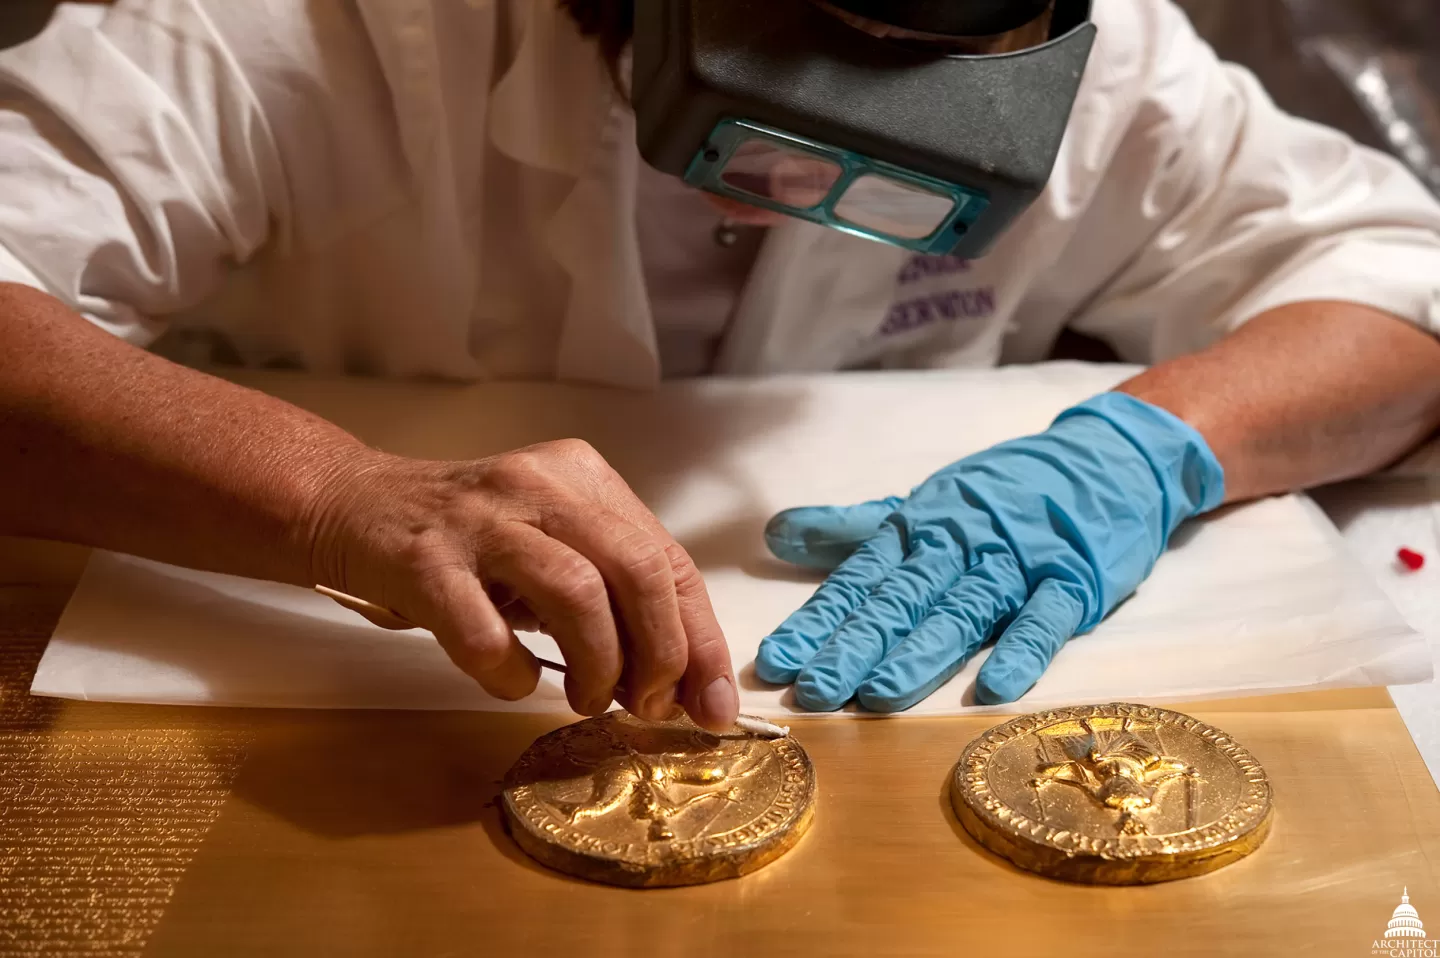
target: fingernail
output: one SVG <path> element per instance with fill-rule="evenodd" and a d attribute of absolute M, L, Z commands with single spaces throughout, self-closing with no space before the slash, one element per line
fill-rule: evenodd
<path fill-rule="evenodd" d="M 698 700 L 700 715 L 700 723 L 715 728 L 722 728 L 730 726 L 738 714 L 738 696 L 733 682 L 727 677 L 722 676 L 712 681 L 701 693 Z"/>

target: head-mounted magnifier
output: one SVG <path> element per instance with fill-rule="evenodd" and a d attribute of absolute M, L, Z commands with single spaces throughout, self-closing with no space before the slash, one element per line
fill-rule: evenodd
<path fill-rule="evenodd" d="M 1039 194 L 1051 173 L 1095 35 L 1088 0 L 636 0 L 633 95 L 641 154 L 650 165 L 715 194 L 926 254 L 982 255 Z"/>

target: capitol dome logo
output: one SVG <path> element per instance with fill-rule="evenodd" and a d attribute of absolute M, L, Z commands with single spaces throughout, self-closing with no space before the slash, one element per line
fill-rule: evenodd
<path fill-rule="evenodd" d="M 1402 892 L 1400 904 L 1395 908 L 1382 937 L 1373 942 L 1371 955 L 1383 955 L 1392 958 L 1440 958 L 1440 941 L 1426 940 L 1426 932 L 1415 908 L 1410 904 L 1407 887 Z"/>
<path fill-rule="evenodd" d="M 1425 938 L 1425 931 L 1415 908 L 1409 904 L 1408 887 L 1403 890 L 1401 902 L 1395 909 L 1383 937 L 1387 939 L 1398 938 Z"/>

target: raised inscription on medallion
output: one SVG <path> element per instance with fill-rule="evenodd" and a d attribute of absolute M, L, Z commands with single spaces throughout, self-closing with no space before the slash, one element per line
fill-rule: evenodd
<path fill-rule="evenodd" d="M 508 826 L 522 848 L 546 865 L 586 879 L 645 887 L 699 883 L 735 877 L 760 867 L 787 851 L 809 825 L 814 797 L 814 772 L 807 756 L 794 739 L 765 740 L 741 732 L 716 736 L 685 721 L 645 723 L 621 711 L 568 726 L 539 739 L 510 770 L 502 799 Z"/>
<path fill-rule="evenodd" d="M 1223 867 L 1256 849 L 1269 831 L 1272 793 L 1264 771 L 1252 755 L 1219 730 L 1180 713 L 1145 706 L 1118 704 L 1054 710 L 1021 717 L 987 732 L 968 746 L 952 774 L 951 801 L 962 824 L 981 844 L 1025 868 L 1058 878 L 1094 883 L 1143 883 L 1186 877 Z"/>

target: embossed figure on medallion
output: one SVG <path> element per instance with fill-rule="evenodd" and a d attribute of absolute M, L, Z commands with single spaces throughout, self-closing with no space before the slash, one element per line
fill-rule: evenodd
<path fill-rule="evenodd" d="M 570 747 L 566 752 L 577 766 L 593 769 L 590 795 L 583 801 L 554 803 L 555 810 L 573 825 L 626 808 L 631 818 L 648 823 L 648 838 L 652 841 L 674 840 L 677 836 L 671 821 L 692 807 L 709 802 L 725 804 L 738 800 L 740 783 L 759 772 L 769 752 L 757 750 L 755 740 L 728 741 L 702 731 L 686 731 L 684 744 L 691 747 L 656 753 L 640 752 L 607 728 L 600 728 L 596 734 L 607 740 L 608 749 L 586 755 Z"/>
<path fill-rule="evenodd" d="M 1048 741 L 1057 741 L 1068 759 L 1060 762 L 1041 761 L 1030 784 L 1037 789 L 1053 784 L 1076 787 L 1101 806 L 1118 812 L 1117 834 L 1140 835 L 1148 833 L 1140 814 L 1154 807 L 1161 789 L 1169 782 L 1185 780 L 1187 809 L 1186 828 L 1193 827 L 1193 818 L 1189 811 L 1194 805 L 1193 789 L 1200 779 L 1197 770 L 1182 760 L 1167 756 L 1141 737 L 1133 719 L 1126 717 L 1118 729 L 1097 728 L 1089 719 L 1080 720 L 1083 735 L 1040 733 L 1042 755 Z"/>
<path fill-rule="evenodd" d="M 815 772 L 801 744 L 789 736 L 762 737 L 737 725 L 736 730 L 715 735 L 682 718 L 667 722 L 646 722 L 619 710 L 573 724 L 543 735 L 518 759 L 507 774 L 500 800 L 507 828 L 523 850 L 546 866 L 586 879 L 633 887 L 655 887 L 693 884 L 738 877 L 770 863 L 794 846 L 811 822 L 815 797 Z"/>
<path fill-rule="evenodd" d="M 1191 716 L 1158 707 L 1123 703 L 1064 707 L 1021 716 L 990 729 L 965 746 L 951 776 L 950 800 L 960 824 L 980 845 L 1021 867 L 1054 878 L 1096 884 L 1141 884 L 1189 877 L 1222 868 L 1247 856 L 1262 844 L 1270 830 L 1273 808 L 1269 779 L 1257 759 L 1226 733 Z"/>

